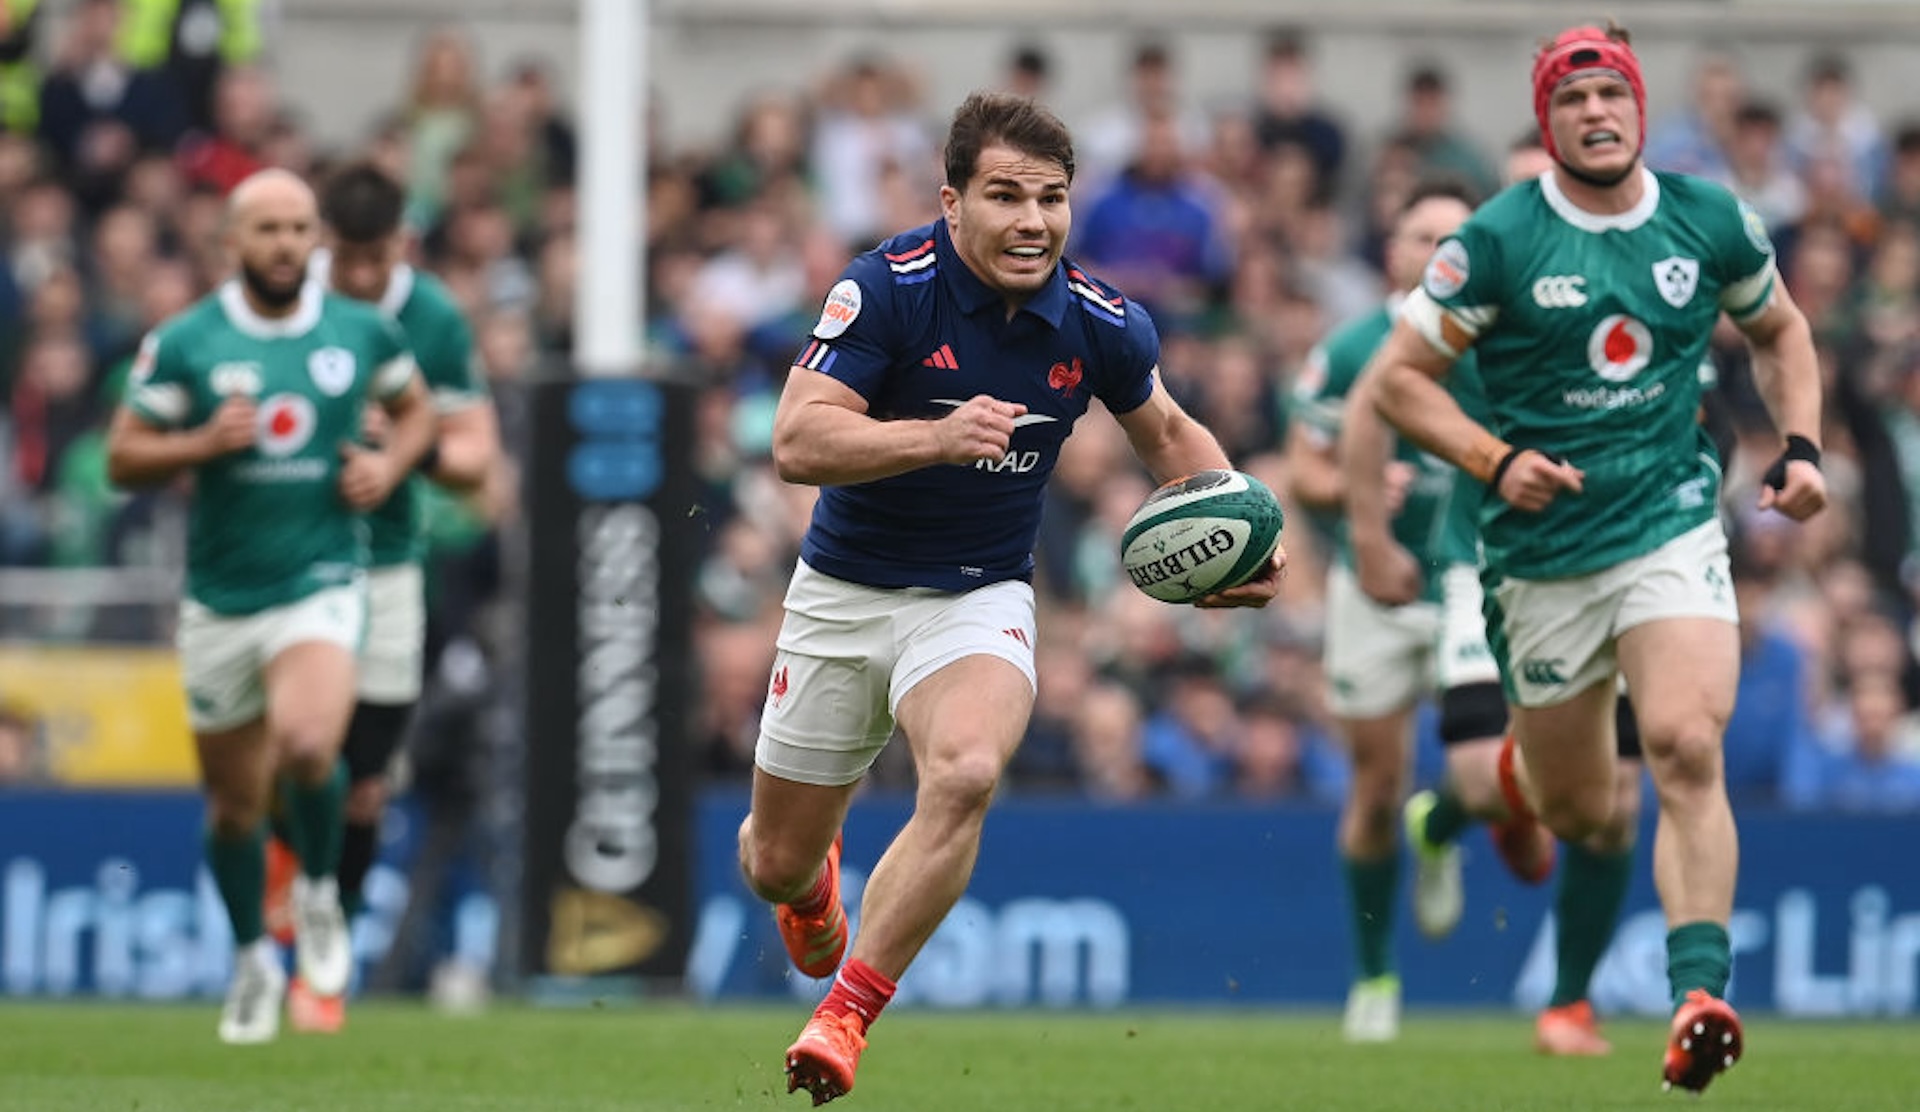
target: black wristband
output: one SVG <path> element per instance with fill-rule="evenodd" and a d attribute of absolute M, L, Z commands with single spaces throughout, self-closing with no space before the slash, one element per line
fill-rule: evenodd
<path fill-rule="evenodd" d="M 1796 434 L 1787 434 L 1785 449 L 1764 474 L 1762 481 L 1764 485 L 1778 491 L 1784 490 L 1788 462 L 1798 460 L 1807 462 L 1819 469 L 1822 451 L 1806 437 Z"/>
<path fill-rule="evenodd" d="M 1497 463 L 1490 476 L 1487 485 L 1489 489 L 1497 494 L 1501 479 L 1518 457 L 1525 452 L 1533 449 L 1518 447 L 1510 447 Z"/>
<path fill-rule="evenodd" d="M 440 461 L 440 444 L 435 440 L 416 461 L 415 470 L 420 473 L 430 477 L 437 468 Z"/>

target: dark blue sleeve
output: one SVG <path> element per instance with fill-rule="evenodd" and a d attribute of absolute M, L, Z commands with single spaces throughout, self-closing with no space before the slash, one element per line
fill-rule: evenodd
<path fill-rule="evenodd" d="M 830 375 L 872 403 L 877 397 L 885 375 L 895 361 L 898 329 L 895 325 L 895 286 L 884 262 L 876 253 L 855 258 L 829 293 L 806 345 L 794 360 L 794 365 Z"/>
<path fill-rule="evenodd" d="M 1115 415 L 1131 412 L 1147 401 L 1154 387 L 1154 375 L 1160 355 L 1160 345 L 1156 327 L 1146 309 L 1129 299 L 1126 304 L 1127 318 L 1126 328 L 1111 330 L 1107 338 L 1110 346 L 1097 395 L 1105 406 Z"/>

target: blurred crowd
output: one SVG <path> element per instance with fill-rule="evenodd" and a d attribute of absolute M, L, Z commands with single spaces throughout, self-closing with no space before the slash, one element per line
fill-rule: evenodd
<path fill-rule="evenodd" d="M 162 566 L 181 552 L 178 492 L 120 493 L 105 483 L 101 434 L 140 335 L 220 280 L 223 193 L 252 169 L 275 164 L 320 177 L 337 161 L 374 156 L 408 182 L 417 263 L 445 279 L 470 314 L 511 452 L 526 453 L 524 386 L 540 368 L 566 365 L 576 285 L 573 134 L 545 58 L 487 59 L 456 29 L 424 35 L 392 110 L 360 144 L 332 150 L 316 142 L 262 60 L 274 44 L 233 34 L 190 72 L 173 48 L 140 56 L 126 46 L 130 0 L 78 0 L 36 77 L 37 96 L 7 109 L 0 146 L 0 385 L 11 401 L 0 434 L 0 566 Z M 1687 101 L 1651 105 L 1650 164 L 1719 179 L 1754 203 L 1774 234 L 1786 283 L 1814 323 L 1829 387 L 1826 467 L 1836 505 L 1806 528 L 1754 511 L 1757 476 L 1778 452 L 1736 332 L 1719 336 L 1714 359 L 1741 436 L 1725 483 L 1746 644 L 1745 676 L 1726 748 L 1731 787 L 1742 800 L 1872 810 L 1920 808 L 1920 673 L 1915 654 L 1920 577 L 1920 120 L 1881 120 L 1860 101 L 1845 56 L 1810 56 L 1790 103 L 1753 96 L 1736 56 L 1701 55 Z M 1422 177 L 1445 172 L 1492 191 L 1504 151 L 1479 144 L 1455 116 L 1443 60 L 1381 75 L 1397 89 L 1397 120 L 1380 134 L 1358 134 L 1317 91 L 1311 39 L 1282 31 L 1250 39 L 1259 79 L 1238 102 L 1201 104 L 1182 90 L 1182 57 L 1155 43 L 1131 53 L 1097 115 L 1071 119 L 1079 158 L 1071 255 L 1148 306 L 1160 327 L 1167 387 L 1217 434 L 1237 463 L 1282 492 L 1292 379 L 1316 342 L 1384 297 L 1378 256 L 1389 216 Z M 703 688 L 692 738 L 707 776 L 738 781 L 749 767 L 781 603 L 813 494 L 776 479 L 767 457 L 775 399 L 829 288 L 851 256 L 889 233 L 935 218 L 945 106 L 928 102 L 906 59 L 863 53 L 812 79 L 770 85 L 740 103 L 730 135 L 713 147 L 673 148 L 648 132 L 648 351 L 699 391 L 697 469 L 704 545 L 694 637 Z M 1288 514 L 1291 567 L 1281 599 L 1265 612 L 1206 612 L 1154 603 L 1118 574 L 1117 536 L 1149 487 L 1114 422 L 1093 414 L 1069 442 L 1048 497 L 1035 581 L 1041 603 L 1038 707 L 1008 790 L 1075 793 L 1095 799 L 1336 800 L 1346 773 L 1321 695 L 1325 548 L 1301 514 Z M 441 643 L 488 642 L 479 614 L 511 588 L 518 496 L 510 483 L 439 515 L 435 621 Z M 1048 98 L 1053 58 L 1018 44 L 976 82 Z M 889 751 L 874 771 L 882 785 L 908 784 L 905 754 Z M 1529 106 L 1516 94 L 1509 130 L 1516 141 L 1532 128 Z M 94 623 L 85 636 L 162 636 Z M 211 19 L 246 5 L 204 1 Z"/>

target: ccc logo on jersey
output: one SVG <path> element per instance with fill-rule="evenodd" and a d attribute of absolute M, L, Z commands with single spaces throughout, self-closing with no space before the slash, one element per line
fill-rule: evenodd
<path fill-rule="evenodd" d="M 1539 307 L 1549 309 L 1583 307 L 1589 300 L 1584 288 L 1587 279 L 1580 275 L 1549 275 L 1538 278 L 1532 285 L 1532 296 Z"/>

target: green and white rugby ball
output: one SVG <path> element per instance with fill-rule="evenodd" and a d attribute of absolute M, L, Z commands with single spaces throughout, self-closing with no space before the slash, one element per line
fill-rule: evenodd
<path fill-rule="evenodd" d="M 1153 492 L 1133 515 L 1124 532 L 1121 544 L 1121 561 L 1132 583 L 1152 598 L 1181 605 L 1248 582 L 1267 565 L 1279 543 L 1284 513 L 1273 493 L 1256 478 L 1236 470 L 1207 470 L 1169 482 Z"/>

